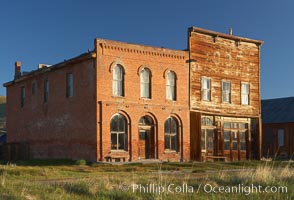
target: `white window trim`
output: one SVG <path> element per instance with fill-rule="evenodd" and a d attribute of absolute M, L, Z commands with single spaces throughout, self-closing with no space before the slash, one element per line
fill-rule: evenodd
<path fill-rule="evenodd" d="M 211 93 L 211 82 L 212 84 L 211 78 L 204 76 L 202 76 L 201 79 L 201 100 L 204 101 L 211 101 L 212 96 Z M 209 80 L 209 87 L 208 89 L 204 89 L 203 86 L 203 79 Z M 209 98 L 207 99 L 208 98 L 204 99 L 203 96 L 203 92 L 206 91 L 209 93 Z"/>
<path fill-rule="evenodd" d="M 251 86 L 249 82 L 241 82 L 241 105 L 250 105 L 250 88 Z M 249 89 L 248 93 L 243 93 L 242 86 L 244 84 L 248 84 L 249 88 Z M 243 103 L 243 95 L 247 95 L 247 97 L 248 99 L 247 98 L 248 102 L 247 103 Z"/>

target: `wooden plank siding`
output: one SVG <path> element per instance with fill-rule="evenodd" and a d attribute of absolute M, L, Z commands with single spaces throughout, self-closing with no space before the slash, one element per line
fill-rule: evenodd
<path fill-rule="evenodd" d="M 226 157 L 226 160 L 242 160 L 254 158 L 260 159 L 261 153 L 261 128 L 260 123 L 261 119 L 260 92 L 260 46 L 264 42 L 220 33 L 194 27 L 189 29 L 188 39 L 188 43 L 190 54 L 189 60 L 190 64 L 190 103 L 191 159 L 198 160 L 206 160 L 205 157 Z M 202 100 L 201 95 L 201 82 L 202 76 L 210 80 L 210 100 Z M 222 81 L 230 81 L 231 95 L 230 102 L 223 102 L 222 97 Z M 241 83 L 249 83 L 249 105 L 242 105 L 241 100 Z M 209 127 L 202 123 L 202 119 L 207 116 L 213 120 Z M 246 141 L 246 149 L 241 148 L 241 133 Z M 207 137 L 209 137 L 209 144 L 213 143 L 213 149 L 202 146 L 207 144 Z M 213 139 L 206 133 L 213 130 Z M 225 131 L 227 139 L 225 149 L 224 139 Z M 225 124 L 231 124 L 231 128 L 225 127 Z M 203 133 L 206 139 L 201 138 Z M 240 127 L 246 126 L 246 129 Z M 228 141 L 228 133 L 230 135 Z"/>
<path fill-rule="evenodd" d="M 256 117 L 260 116 L 260 80 L 259 76 L 260 72 L 259 67 L 259 46 L 253 43 L 241 42 L 237 45 L 235 40 L 220 38 L 215 38 L 206 34 L 192 32 L 190 35 L 189 42 L 191 66 L 190 73 L 190 83 L 191 109 L 212 113 L 223 114 L 233 116 L 247 116 Z M 201 101 L 201 79 L 202 75 L 211 79 L 211 101 Z M 231 103 L 222 103 L 222 80 L 226 80 L 231 82 Z M 246 82 L 250 84 L 250 100 L 249 105 L 241 105 L 241 82 Z"/>

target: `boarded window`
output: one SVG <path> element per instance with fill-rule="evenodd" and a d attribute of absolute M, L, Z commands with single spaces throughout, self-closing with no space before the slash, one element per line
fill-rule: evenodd
<path fill-rule="evenodd" d="M 222 81 L 222 101 L 224 102 L 231 103 L 231 83 L 228 81 Z"/>
<path fill-rule="evenodd" d="M 66 76 L 66 97 L 72 97 L 73 95 L 73 74 L 71 73 L 67 73 Z"/>
<path fill-rule="evenodd" d="M 241 104 L 244 105 L 249 105 L 249 101 L 250 95 L 249 96 L 250 92 L 250 87 L 249 83 L 241 83 Z"/>
<path fill-rule="evenodd" d="M 123 150 L 127 151 L 128 147 L 127 136 L 127 125 L 126 120 L 124 116 L 120 114 L 116 114 L 111 120 L 110 126 L 111 142 L 111 149 L 114 150 Z"/>
<path fill-rule="evenodd" d="M 113 95 L 116 96 L 124 96 L 124 82 L 123 69 L 121 65 L 116 65 L 113 70 Z"/>
<path fill-rule="evenodd" d="M 201 82 L 201 98 L 202 100 L 211 101 L 211 79 L 204 77 L 202 77 Z"/>
<path fill-rule="evenodd" d="M 147 69 L 145 68 L 141 70 L 140 77 L 140 96 L 144 98 L 150 98 L 151 96 L 151 89 L 150 91 L 151 86 L 150 81 L 151 83 L 150 75 L 150 71 Z"/>
<path fill-rule="evenodd" d="M 279 147 L 283 147 L 285 145 L 284 142 L 284 129 L 278 129 L 278 143 Z"/>
<path fill-rule="evenodd" d="M 49 94 L 49 83 L 48 79 L 45 79 L 44 82 L 44 103 L 48 102 Z"/>
<path fill-rule="evenodd" d="M 21 98 L 21 107 L 24 107 L 25 101 L 25 95 L 26 97 L 25 91 L 25 87 L 23 87 L 25 86 L 21 87 L 21 96 L 20 94 Z"/>
<path fill-rule="evenodd" d="M 171 150 L 174 151 L 178 151 L 178 124 L 175 118 L 171 117 L 167 119 L 164 124 L 165 142 L 165 149 Z"/>
<path fill-rule="evenodd" d="M 170 70 L 167 74 L 166 83 L 166 99 L 171 100 L 176 100 L 176 84 L 175 73 L 171 71 Z"/>

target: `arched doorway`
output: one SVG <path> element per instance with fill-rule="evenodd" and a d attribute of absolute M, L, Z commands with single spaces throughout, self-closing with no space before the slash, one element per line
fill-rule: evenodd
<path fill-rule="evenodd" d="M 139 121 L 139 158 L 142 159 L 154 159 L 155 157 L 155 143 L 154 128 L 154 124 L 153 120 L 150 116 L 144 115 L 146 116 L 141 117 Z"/>

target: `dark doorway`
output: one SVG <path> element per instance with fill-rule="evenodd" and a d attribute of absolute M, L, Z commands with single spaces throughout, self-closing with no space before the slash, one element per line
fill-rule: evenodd
<path fill-rule="evenodd" d="M 139 158 L 144 159 L 154 159 L 155 157 L 155 145 L 154 128 L 154 124 L 152 118 L 148 116 L 143 116 L 139 121 Z"/>

